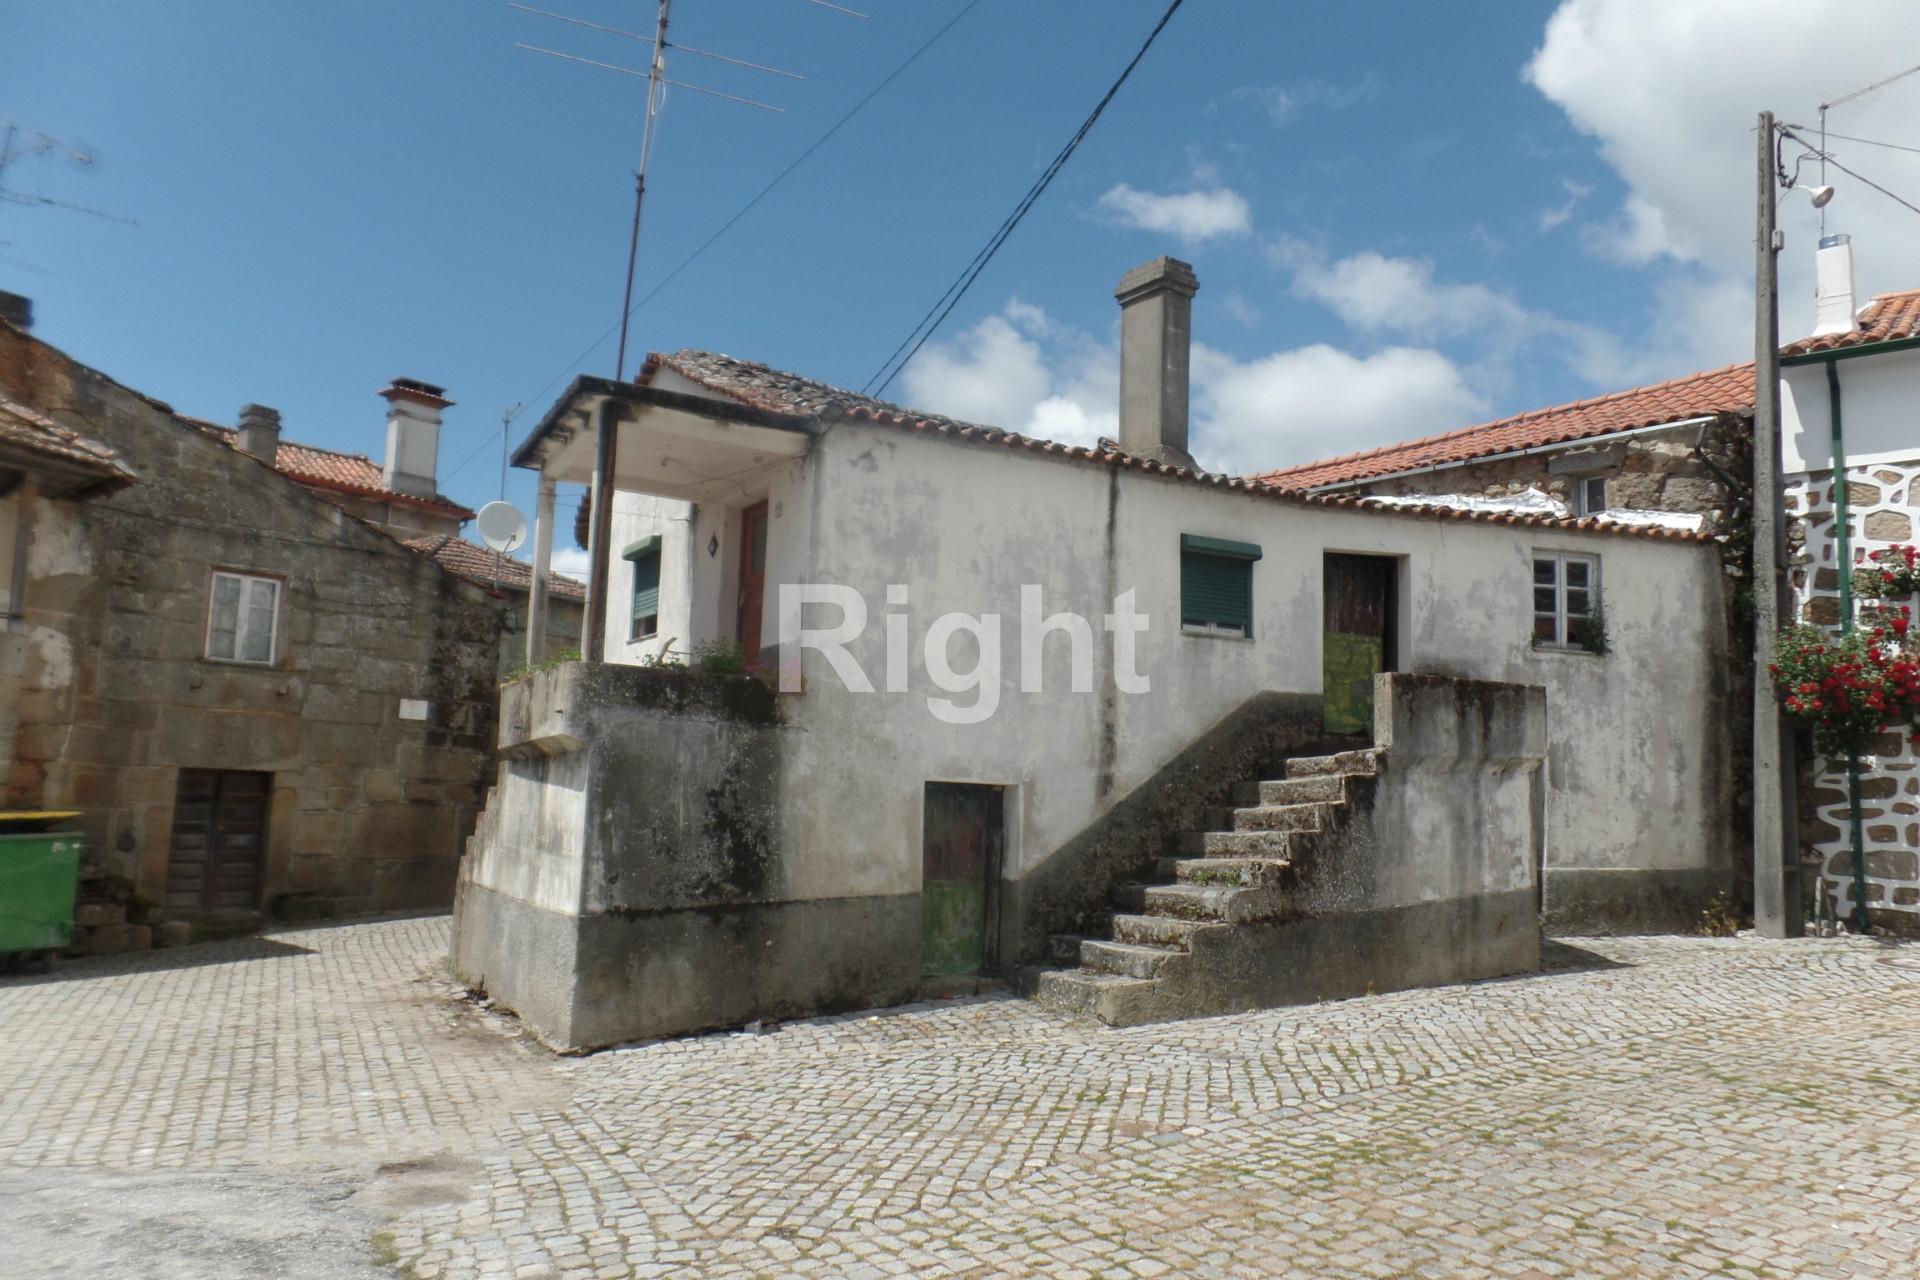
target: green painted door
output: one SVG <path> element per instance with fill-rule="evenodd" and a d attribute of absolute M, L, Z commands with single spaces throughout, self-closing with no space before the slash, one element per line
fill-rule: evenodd
<path fill-rule="evenodd" d="M 1004 834 L 1004 805 L 1002 788 L 970 784 L 926 783 L 924 801 L 922 913 L 923 917 L 922 975 L 949 976 L 980 973 L 991 964 L 997 932 L 998 882 Z"/>
<path fill-rule="evenodd" d="M 1344 735 L 1371 734 L 1373 725 L 1373 677 L 1393 668 L 1392 646 L 1395 560 L 1384 557 L 1327 553 L 1324 558 L 1324 608 L 1323 663 L 1324 727 L 1328 733 Z"/>

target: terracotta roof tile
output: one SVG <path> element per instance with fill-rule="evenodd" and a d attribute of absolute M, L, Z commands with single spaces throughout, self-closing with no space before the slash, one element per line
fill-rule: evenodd
<path fill-rule="evenodd" d="M 1782 356 L 1793 356 L 1911 338 L 1920 337 L 1920 289 L 1875 295 L 1859 315 L 1859 329 L 1847 333 L 1805 338 L 1783 348 Z"/>
<path fill-rule="evenodd" d="M 29 407 L 0 397 L 0 447 L 37 456 L 59 465 L 62 470 L 81 473 L 95 478 L 82 486 L 90 489 L 102 484 L 118 487 L 135 482 L 137 476 L 114 449 L 81 433 L 60 425 Z"/>
<path fill-rule="evenodd" d="M 1747 362 L 1648 386 L 1533 411 L 1444 434 L 1263 473 L 1255 479 L 1281 487 L 1306 490 L 1507 453 L 1724 412 L 1750 413 L 1754 398 L 1752 364 Z"/>
<path fill-rule="evenodd" d="M 871 422 L 972 443 L 1018 449 L 1084 463 L 1130 469 L 1299 505 L 1451 521 L 1587 531 L 1671 541 L 1705 542 L 1711 535 L 1651 526 L 1628 526 L 1588 518 L 1572 519 L 1512 513 L 1474 512 L 1438 506 L 1404 506 L 1387 509 L 1355 498 L 1314 495 L 1267 483 L 1258 477 L 1239 477 L 1174 466 L 1127 453 L 1105 440 L 1095 448 L 1061 444 L 902 407 L 763 365 L 712 352 L 685 350 L 669 355 L 652 353 L 635 380 L 645 384 L 664 366 L 702 385 L 762 410 L 838 420 Z M 1751 402 L 1751 366 L 1737 366 L 1717 372 L 1725 376 L 1747 370 L 1747 403 Z"/>
<path fill-rule="evenodd" d="M 508 556 L 500 556 L 497 566 L 495 553 L 490 549 L 447 534 L 439 534 L 406 539 L 403 545 L 432 559 L 457 576 L 485 587 L 527 592 L 531 586 L 532 569 L 528 562 Z M 586 593 L 585 584 L 564 575 L 553 573 L 548 578 L 550 594 L 562 598 L 584 600 Z"/>
<path fill-rule="evenodd" d="M 472 518 L 475 512 L 444 498 L 424 498 L 391 490 L 384 482 L 382 465 L 364 455 L 339 452 L 282 440 L 276 450 L 275 469 L 302 483 L 321 488 L 382 498 L 442 513 L 463 520 Z M 218 424 L 181 415 L 183 419 L 237 449 L 238 436 L 234 429 Z"/>

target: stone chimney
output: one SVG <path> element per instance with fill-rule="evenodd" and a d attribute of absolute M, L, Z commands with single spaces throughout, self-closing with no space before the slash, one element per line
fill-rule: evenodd
<path fill-rule="evenodd" d="M 240 449 L 270 466 L 276 465 L 281 426 L 281 415 L 276 409 L 256 404 L 246 404 L 240 408 L 237 431 L 237 442 Z"/>
<path fill-rule="evenodd" d="M 1859 328 L 1855 303 L 1853 257 L 1849 235 L 1837 234 L 1821 238 L 1816 256 L 1816 324 L 1813 337 L 1851 333 Z"/>
<path fill-rule="evenodd" d="M 1178 466 L 1195 466 L 1188 449 L 1191 303 L 1199 284 L 1190 264 L 1164 256 L 1133 269 L 1124 276 L 1115 293 L 1122 311 L 1120 398 L 1120 444 L 1128 453 Z"/>
<path fill-rule="evenodd" d="M 443 409 L 451 403 L 440 386 L 405 378 L 396 378 L 378 394 L 389 401 L 386 453 L 382 481 L 393 491 L 426 498 L 437 497 L 437 449 Z"/>
<path fill-rule="evenodd" d="M 32 329 L 33 321 L 32 300 L 24 296 L 0 290 L 0 319 L 24 331 Z"/>

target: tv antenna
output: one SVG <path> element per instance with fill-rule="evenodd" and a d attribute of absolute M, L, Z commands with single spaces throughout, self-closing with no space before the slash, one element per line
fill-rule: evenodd
<path fill-rule="evenodd" d="M 1865 96 L 1920 71 L 1919 64 L 1829 101 L 1821 102 L 1818 107 L 1820 136 L 1819 156 L 1820 164 L 1820 186 L 1826 187 L 1827 141 L 1827 115 L 1830 108 L 1848 103 Z M 1820 235 L 1825 238 L 1825 208 L 1823 203 L 1820 207 Z"/>
<path fill-rule="evenodd" d="M 0 121 L 0 201 L 24 205 L 58 208 L 125 225 L 138 225 L 133 220 L 94 208 L 5 186 L 6 170 L 19 160 L 35 157 L 49 157 L 58 153 L 77 167 L 91 166 L 96 160 L 93 152 L 7 118 Z"/>
<path fill-rule="evenodd" d="M 647 80 L 647 96 L 639 163 L 635 173 L 635 193 L 624 286 L 615 379 L 623 379 L 633 303 L 632 297 L 649 163 L 658 120 L 668 85 L 776 114 L 784 109 L 764 102 L 666 76 L 666 54 L 668 49 L 761 73 L 794 80 L 806 78 L 798 73 L 667 40 L 671 0 L 659 0 L 656 24 L 652 36 L 612 27 L 510 1 L 509 8 L 596 32 L 651 44 L 653 54 L 645 71 L 519 42 L 517 48 L 599 69 Z M 866 14 L 821 0 L 807 2 L 862 19 Z"/>

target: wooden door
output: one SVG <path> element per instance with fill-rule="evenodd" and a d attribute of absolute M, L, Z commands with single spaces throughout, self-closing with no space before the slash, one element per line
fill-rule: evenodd
<path fill-rule="evenodd" d="M 926 783 L 924 799 L 923 863 L 923 976 L 949 976 L 981 973 L 992 965 L 997 947 L 998 884 L 1004 838 L 1004 801 L 1001 787 L 969 784 Z"/>
<path fill-rule="evenodd" d="M 1324 727 L 1331 735 L 1371 734 L 1373 726 L 1373 676 L 1394 669 L 1393 639 L 1396 561 L 1386 557 L 1326 553 L 1324 557 L 1323 580 L 1324 609 L 1323 652 Z"/>
<path fill-rule="evenodd" d="M 738 642 L 749 664 L 758 662 L 762 645 L 762 620 L 765 586 L 768 504 L 763 501 L 742 510 L 737 627 Z"/>
<path fill-rule="evenodd" d="M 182 769 L 178 781 L 168 865 L 166 906 L 193 910 L 256 909 L 260 906 L 271 773 Z"/>

